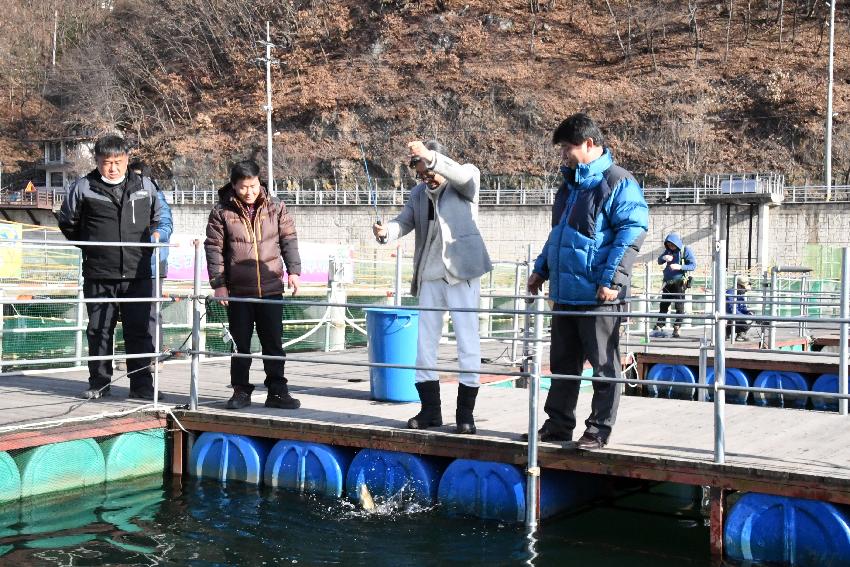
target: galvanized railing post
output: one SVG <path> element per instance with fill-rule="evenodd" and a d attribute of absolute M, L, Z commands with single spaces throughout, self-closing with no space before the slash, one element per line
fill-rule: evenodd
<path fill-rule="evenodd" d="M 527 472 L 525 524 L 528 531 L 536 530 L 538 519 L 538 501 L 540 477 L 540 469 L 538 465 L 538 441 L 537 437 L 538 425 L 538 413 L 540 380 L 542 368 L 544 321 L 544 298 L 540 296 L 535 299 L 534 310 L 535 315 L 533 353 L 529 383 L 528 460 Z"/>
<path fill-rule="evenodd" d="M 83 355 L 83 328 L 85 305 L 79 300 L 76 306 L 76 320 L 75 343 L 75 357 L 77 361 L 73 366 L 79 367 L 83 364 L 79 361 Z M 84 299 L 84 293 L 83 289 L 84 281 L 82 271 L 82 258 L 80 258 L 77 283 L 77 296 L 78 300 Z"/>
<path fill-rule="evenodd" d="M 778 290 L 778 271 L 775 266 L 771 269 L 770 314 L 774 318 L 777 314 Z M 768 349 L 773 350 L 776 348 L 776 321 L 772 319 L 769 323 Z"/>
<path fill-rule="evenodd" d="M 845 395 L 848 393 L 848 323 L 840 322 L 839 341 L 839 393 Z M 841 280 L 840 317 L 846 320 L 850 314 L 850 280 L 850 248 L 844 247 L 842 251 Z M 841 398 L 839 401 L 839 413 L 842 415 L 848 415 L 848 398 Z"/>
<path fill-rule="evenodd" d="M 734 274 L 731 283 L 732 297 L 733 301 L 731 310 L 733 314 L 737 313 L 738 295 L 738 289 L 737 289 L 739 278 L 739 274 Z M 737 340 L 737 325 L 735 321 L 730 321 L 731 328 L 730 333 L 730 342 L 733 346 Z"/>
<path fill-rule="evenodd" d="M 190 400 L 189 409 L 193 411 L 197 410 L 198 406 L 199 355 L 200 345 L 201 309 L 200 287 L 201 275 L 201 248 L 202 244 L 200 240 L 196 239 L 193 243 L 195 248 L 194 253 L 193 299 L 192 343 L 190 390 Z"/>
<path fill-rule="evenodd" d="M 153 390 L 154 388 L 153 401 L 154 409 L 158 408 L 159 382 L 160 337 L 160 325 L 161 305 L 160 301 L 161 295 L 159 288 L 160 268 L 160 247 L 156 246 L 153 251 L 154 261 L 154 273 L 152 294 L 155 300 L 153 305 L 154 311 L 154 327 L 153 348 L 154 354 L 152 358 L 153 370 Z M 155 232 L 154 239 L 154 243 L 159 244 L 159 234 Z"/>
<path fill-rule="evenodd" d="M 808 289 L 808 279 L 805 275 L 801 277 L 800 284 L 800 317 L 807 317 L 808 313 L 808 310 L 806 302 L 806 297 Z M 799 337 L 805 337 L 807 332 L 806 321 L 802 320 L 799 324 Z"/>
<path fill-rule="evenodd" d="M 699 355 L 698 378 L 698 383 L 704 386 L 707 382 L 707 364 L 709 344 L 708 340 L 705 338 L 699 338 Z M 707 401 L 707 390 L 701 387 L 698 391 L 698 401 Z"/>
<path fill-rule="evenodd" d="M 650 297 L 650 266 L 648 262 L 644 266 L 644 294 L 645 312 L 650 313 L 652 309 Z M 648 349 L 650 341 L 650 330 L 652 327 L 652 319 L 648 316 L 644 322 L 644 352 L 648 352 Z"/>
<path fill-rule="evenodd" d="M 714 462 L 722 465 L 725 461 L 725 392 L 722 388 L 725 384 L 725 337 L 726 321 L 723 317 L 725 313 L 725 292 L 724 285 L 726 273 L 725 241 L 719 239 L 716 243 L 715 256 L 715 266 L 714 315 L 715 325 L 714 350 Z"/>
<path fill-rule="evenodd" d="M 512 335 L 510 354 L 510 359 L 512 364 L 516 361 L 517 341 L 520 329 L 518 312 L 522 307 L 521 303 L 518 297 L 520 293 L 520 282 L 521 266 L 518 262 L 515 266 L 514 296 L 513 307 L 514 313 L 512 316 Z"/>
<path fill-rule="evenodd" d="M 402 264 L 403 254 L 401 245 L 398 245 L 396 249 L 395 283 L 395 296 L 394 300 L 396 306 L 402 306 Z"/>

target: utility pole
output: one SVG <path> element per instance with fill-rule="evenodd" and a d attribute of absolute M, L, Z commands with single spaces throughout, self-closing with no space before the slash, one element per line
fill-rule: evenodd
<path fill-rule="evenodd" d="M 264 58 L 257 58 L 256 61 L 264 62 L 266 66 L 266 103 L 265 108 L 266 112 L 267 132 L 267 159 L 268 177 L 267 186 L 270 194 L 276 196 L 276 191 L 274 183 L 273 162 L 273 146 L 272 113 L 273 112 L 272 101 L 271 65 L 280 63 L 278 59 L 273 59 L 271 54 L 272 48 L 277 47 L 271 42 L 270 35 L 270 21 L 266 22 L 266 41 L 258 41 L 258 43 L 265 46 L 266 52 Z"/>
<path fill-rule="evenodd" d="M 54 29 L 53 33 L 52 54 L 52 66 L 55 67 L 56 61 L 56 46 L 57 42 L 58 22 L 58 10 L 55 10 L 54 15 Z"/>
<path fill-rule="evenodd" d="M 827 201 L 831 201 L 832 181 L 832 130 L 833 108 L 833 93 L 834 79 L 833 74 L 834 52 L 835 5 L 837 0 L 830 0 L 830 7 L 829 38 L 827 101 L 825 135 L 825 178 Z"/>

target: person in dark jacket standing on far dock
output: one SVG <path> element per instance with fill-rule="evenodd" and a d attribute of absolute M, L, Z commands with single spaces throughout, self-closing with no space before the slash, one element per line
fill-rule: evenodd
<path fill-rule="evenodd" d="M 269 196 L 259 179 L 260 168 L 252 159 L 236 163 L 231 169 L 230 182 L 219 191 L 219 201 L 211 212 L 206 231 L 205 246 L 210 282 L 216 298 L 257 298 L 276 301 L 276 303 L 257 303 L 221 300 L 227 307 L 229 326 L 238 353 L 250 354 L 251 339 L 255 326 L 262 348 L 262 355 L 283 357 L 282 332 L 284 280 L 284 262 L 286 266 L 288 287 L 296 294 L 300 283 L 301 264 L 295 225 L 284 204 Z M 289 395 L 283 360 L 263 360 L 268 392 L 265 407 L 297 410 L 301 403 Z M 251 405 L 251 397 L 254 387 L 248 379 L 252 358 L 232 357 L 231 362 L 231 382 L 234 392 L 226 404 L 227 409 L 239 409 Z"/>

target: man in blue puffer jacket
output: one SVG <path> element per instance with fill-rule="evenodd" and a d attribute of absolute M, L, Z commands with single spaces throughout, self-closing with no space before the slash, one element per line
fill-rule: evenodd
<path fill-rule="evenodd" d="M 622 378 L 619 351 L 619 317 L 606 314 L 619 312 L 628 295 L 632 266 L 648 229 L 648 208 L 639 185 L 629 172 L 615 164 L 600 131 L 588 115 L 580 113 L 565 119 L 553 133 L 553 143 L 560 146 L 565 196 L 552 212 L 557 220 L 528 280 L 528 291 L 533 294 L 539 293 L 545 280 L 550 280 L 549 295 L 554 304 L 552 321 L 550 362 L 552 374 L 580 376 L 586 359 L 590 361 L 595 377 Z M 576 422 L 575 411 L 580 384 L 578 380 L 554 379 L 544 408 L 548 416 L 539 433 L 541 441 L 570 441 Z M 578 449 L 597 449 L 606 445 L 615 421 L 621 388 L 620 384 L 595 382 L 591 415 L 586 421 L 586 430 L 576 444 Z M 597 312 L 605 316 L 571 316 L 569 312 Z"/>

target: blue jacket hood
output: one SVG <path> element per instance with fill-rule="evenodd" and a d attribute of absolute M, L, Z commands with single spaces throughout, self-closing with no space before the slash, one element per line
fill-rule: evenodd
<path fill-rule="evenodd" d="M 675 232 L 671 232 L 666 236 L 665 240 L 665 244 L 669 242 L 675 245 L 680 251 L 684 249 L 682 238 L 679 234 Z"/>
<path fill-rule="evenodd" d="M 605 148 L 601 156 L 589 163 L 585 164 L 580 164 L 575 168 L 561 165 L 560 170 L 569 188 L 581 190 L 587 189 L 597 185 L 601 177 L 613 164 L 613 158 L 609 149 Z"/>

